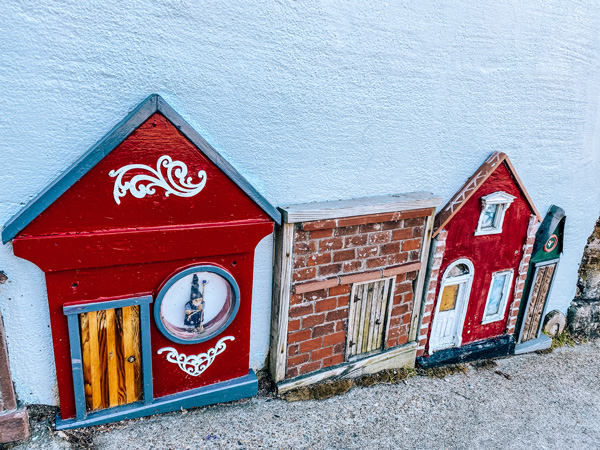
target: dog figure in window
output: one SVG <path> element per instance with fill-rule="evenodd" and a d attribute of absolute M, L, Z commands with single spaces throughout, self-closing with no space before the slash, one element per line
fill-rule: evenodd
<path fill-rule="evenodd" d="M 204 311 L 205 302 L 204 299 L 204 295 L 205 285 L 207 284 L 207 280 L 202 280 L 202 286 L 200 291 L 199 280 L 197 274 L 193 275 L 191 290 L 190 299 L 185 305 L 185 312 L 184 325 L 188 327 L 194 328 L 195 331 L 199 333 L 203 331 Z"/>

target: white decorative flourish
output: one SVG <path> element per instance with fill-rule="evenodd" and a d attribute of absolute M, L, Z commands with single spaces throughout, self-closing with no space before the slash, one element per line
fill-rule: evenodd
<path fill-rule="evenodd" d="M 188 176 L 188 169 L 185 163 L 178 161 L 173 161 L 171 157 L 167 155 L 163 155 L 158 159 L 156 170 L 146 165 L 140 164 L 130 164 L 109 172 L 109 177 L 116 177 L 113 194 L 116 203 L 120 205 L 120 198 L 125 196 L 129 190 L 135 198 L 141 198 L 155 193 L 155 187 L 163 188 L 166 192 L 166 196 L 173 194 L 182 197 L 191 197 L 196 195 L 204 188 L 207 179 L 206 172 L 202 170 L 198 172 L 199 183 L 192 183 L 192 177 Z M 142 170 L 150 173 L 139 174 L 135 175 L 128 181 L 123 182 L 124 175 L 131 170 Z M 166 169 L 166 174 L 163 174 L 163 169 Z"/>
<path fill-rule="evenodd" d="M 194 376 L 199 376 L 211 365 L 217 355 L 218 355 L 225 351 L 226 347 L 225 341 L 230 340 L 234 340 L 234 336 L 227 336 L 220 339 L 217 343 L 214 348 L 209 349 L 206 353 L 201 353 L 197 355 L 192 355 L 188 356 L 182 353 L 179 353 L 174 347 L 168 347 L 162 348 L 157 351 L 158 355 L 164 352 L 168 352 L 166 356 L 167 361 L 169 362 L 178 364 L 180 369 L 189 375 Z"/>

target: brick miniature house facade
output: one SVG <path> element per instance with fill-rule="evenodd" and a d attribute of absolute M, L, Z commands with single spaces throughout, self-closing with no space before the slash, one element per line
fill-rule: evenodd
<path fill-rule="evenodd" d="M 305 377 L 307 384 L 326 378 L 343 376 L 348 377 L 379 370 L 385 367 L 413 366 L 416 347 L 417 328 L 420 314 L 420 302 L 414 302 L 423 286 L 429 240 L 433 216 L 438 200 L 422 194 L 417 201 L 411 198 L 380 205 L 382 198 L 356 200 L 357 208 L 352 212 L 343 209 L 344 202 L 306 205 L 309 209 L 325 208 L 329 217 L 313 221 L 313 214 L 303 209 L 300 214 L 292 207 L 282 209 L 285 222 L 277 234 L 271 358 L 271 370 L 280 392 L 299 386 L 293 379 Z M 361 287 L 366 294 L 363 309 L 351 306 L 352 291 Z M 364 202 L 371 206 L 367 211 L 383 209 L 383 213 L 361 214 Z M 355 293 L 355 302 L 361 294 Z"/>

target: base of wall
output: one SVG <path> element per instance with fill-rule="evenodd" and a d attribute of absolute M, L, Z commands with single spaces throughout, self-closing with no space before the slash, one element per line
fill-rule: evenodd
<path fill-rule="evenodd" d="M 84 420 L 68 419 L 64 420 L 58 415 L 56 419 L 56 429 L 60 430 L 99 425 L 122 420 L 142 417 L 162 413 L 232 401 L 255 396 L 258 390 L 258 381 L 254 372 L 250 370 L 247 376 L 234 379 L 156 399 L 151 404 L 135 403 L 89 413 Z"/>
<path fill-rule="evenodd" d="M 25 408 L 0 413 L 0 443 L 6 443 L 28 439 L 29 435 L 29 421 L 27 412 Z"/>
<path fill-rule="evenodd" d="M 588 339 L 594 339 L 600 337 L 600 299 L 578 299 L 573 300 L 567 314 L 567 322 L 569 330 L 573 335 L 584 337 Z"/>
<path fill-rule="evenodd" d="M 438 351 L 429 356 L 421 356 L 416 359 L 418 364 L 425 369 L 444 365 L 461 363 L 478 360 L 506 356 L 513 353 L 515 345 L 514 336 L 504 336 L 477 342 L 471 343 L 461 347 L 455 347 Z"/>
<path fill-rule="evenodd" d="M 537 339 L 530 340 L 524 343 L 517 344 L 514 351 L 515 355 L 527 353 L 545 349 L 550 348 L 552 344 L 552 339 L 541 332 L 540 335 Z"/>
<path fill-rule="evenodd" d="M 376 373 L 386 369 L 409 368 L 413 368 L 416 355 L 417 346 L 417 342 L 411 342 L 399 347 L 394 348 L 378 354 L 355 361 L 345 363 L 313 373 L 292 379 L 277 383 L 277 390 L 280 395 L 291 390 L 307 386 L 331 379 L 341 379 L 356 378 L 364 375 Z"/>

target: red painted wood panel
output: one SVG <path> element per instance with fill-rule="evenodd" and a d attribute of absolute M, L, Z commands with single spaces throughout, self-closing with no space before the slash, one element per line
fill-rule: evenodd
<path fill-rule="evenodd" d="M 269 216 L 214 164 L 209 160 L 161 114 L 157 113 L 152 116 L 26 227 L 19 235 L 43 235 L 63 233 L 75 233 L 121 229 L 131 229 L 175 225 L 182 225 L 255 219 L 270 220 Z M 192 182 L 198 182 L 197 173 L 202 170 L 206 171 L 207 182 L 202 191 L 192 197 L 166 196 L 164 190 L 157 186 L 155 194 L 136 199 L 129 193 L 120 199 L 121 203 L 117 204 L 113 197 L 115 178 L 109 176 L 109 172 L 133 163 L 146 165 L 155 169 L 159 158 L 165 154 L 186 164 Z M 145 172 L 137 170 L 127 175 L 127 179 L 136 174 Z"/>
<path fill-rule="evenodd" d="M 467 258 L 473 262 L 475 271 L 462 334 L 462 344 L 464 344 L 505 334 L 509 307 L 513 300 L 514 283 L 517 276 L 517 269 L 523 253 L 523 247 L 525 243 L 529 218 L 532 213 L 524 196 L 503 162 L 444 228 L 448 231 L 445 253 L 439 275 L 436 299 L 439 294 L 441 280 L 448 265 L 460 258 Z M 503 191 L 516 197 L 508 209 L 504 219 L 503 230 L 501 234 L 479 236 L 474 235 L 481 211 L 481 197 L 499 191 Z M 493 272 L 513 269 L 513 280 L 503 320 L 483 325 L 481 324 Z"/>

